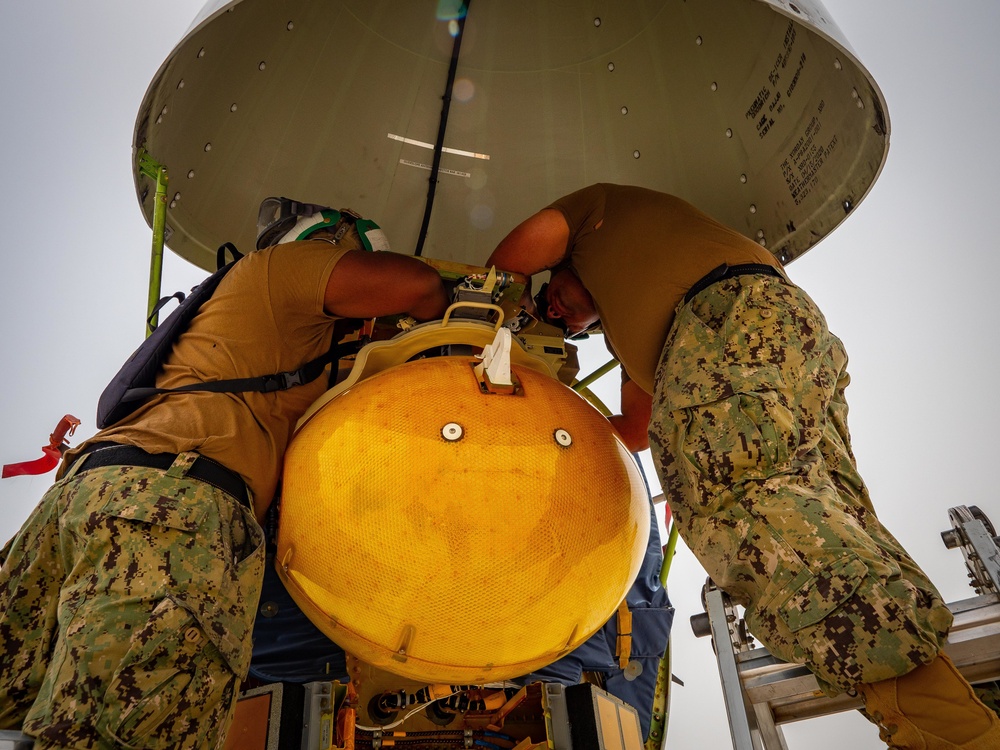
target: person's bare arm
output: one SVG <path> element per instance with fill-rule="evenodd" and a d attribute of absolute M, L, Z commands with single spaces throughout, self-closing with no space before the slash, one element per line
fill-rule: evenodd
<path fill-rule="evenodd" d="M 501 241 L 486 262 L 486 267 L 495 266 L 499 270 L 507 271 L 531 275 L 556 266 L 566 257 L 569 238 L 569 227 L 562 213 L 554 209 L 543 209 L 518 225 Z"/>
<path fill-rule="evenodd" d="M 448 305 L 447 295 L 439 275 L 433 268 L 414 258 L 389 252 L 348 251 L 337 263 L 328 282 L 325 295 L 325 308 L 328 313 L 348 318 L 366 318 L 405 313 L 421 321 L 441 318 Z"/>
<path fill-rule="evenodd" d="M 632 452 L 639 452 L 649 447 L 648 440 L 648 424 L 650 419 L 652 407 L 652 396 L 644 391 L 633 380 L 625 380 L 622 385 L 621 394 L 621 414 L 612 416 L 609 420 L 619 434 L 628 449 Z"/>
<path fill-rule="evenodd" d="M 520 224 L 503 239 L 486 262 L 486 266 L 495 266 L 499 269 L 531 275 L 556 266 L 566 257 L 569 239 L 569 226 L 563 214 L 555 209 L 543 209 Z M 648 448 L 648 426 L 652 405 L 652 397 L 629 379 L 622 384 L 622 413 L 611 417 L 611 422 L 629 450 L 635 452 Z"/>

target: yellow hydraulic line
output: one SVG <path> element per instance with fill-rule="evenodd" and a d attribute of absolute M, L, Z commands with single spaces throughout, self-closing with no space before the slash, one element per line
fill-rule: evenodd
<path fill-rule="evenodd" d="M 571 386 L 575 390 L 580 390 L 587 387 L 592 383 L 615 368 L 618 364 L 618 359 L 611 359 L 611 360 L 586 377 Z"/>
<path fill-rule="evenodd" d="M 678 532 L 676 522 L 671 522 L 667 543 L 664 548 L 663 553 L 663 561 L 661 565 L 660 581 L 664 586 L 666 584 L 672 560 L 674 556 L 678 538 Z"/>
<path fill-rule="evenodd" d="M 148 300 L 146 316 L 149 323 L 146 327 L 147 338 L 158 323 L 158 316 L 152 313 L 160 297 L 161 288 L 167 193 L 168 176 L 166 167 L 154 161 L 144 149 L 140 149 L 137 160 L 140 173 L 156 181 L 156 189 L 153 202 L 152 241 Z"/>
<path fill-rule="evenodd" d="M 650 731 L 644 746 L 644 750 L 664 750 L 666 746 L 666 739 L 669 716 L 670 688 L 672 680 L 671 657 L 671 642 L 668 636 L 668 643 L 663 656 L 660 660 L 657 672 L 657 677 L 650 721 Z"/>

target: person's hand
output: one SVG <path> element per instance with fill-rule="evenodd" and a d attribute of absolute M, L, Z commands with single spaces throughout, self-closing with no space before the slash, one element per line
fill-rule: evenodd
<path fill-rule="evenodd" d="M 628 449 L 633 453 L 643 451 L 649 447 L 648 438 L 648 424 L 651 418 L 652 406 L 652 396 L 644 391 L 632 379 L 627 379 L 622 382 L 621 397 L 621 414 L 608 418 Z"/>

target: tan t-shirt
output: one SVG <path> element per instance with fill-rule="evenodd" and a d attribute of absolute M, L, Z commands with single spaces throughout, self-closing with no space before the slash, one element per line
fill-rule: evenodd
<path fill-rule="evenodd" d="M 156 381 L 157 388 L 173 388 L 190 383 L 268 375 L 293 370 L 329 351 L 335 317 L 324 312 L 324 295 L 331 272 L 350 244 L 334 245 L 321 241 L 302 241 L 277 246 L 249 254 L 229 272 L 180 337 Z M 228 393 L 197 392 L 156 395 L 121 422 L 101 432 L 69 454 L 64 465 L 69 465 L 80 449 L 91 443 L 106 441 L 135 445 L 150 453 L 176 453 L 193 449 L 240 474 L 253 492 L 255 511 L 260 518 L 272 500 L 281 470 L 283 455 L 298 419 L 328 386 L 325 373 L 309 384 L 267 394 L 256 392 Z"/>
<path fill-rule="evenodd" d="M 757 263 L 781 268 L 779 261 L 761 245 L 710 218 L 688 203 L 674 196 L 638 187 L 598 183 L 561 198 L 548 207 L 561 211 L 569 225 L 568 261 L 594 299 L 609 346 L 615 352 L 628 376 L 648 393 L 653 394 L 655 371 L 676 309 L 688 290 L 702 277 L 724 263 L 731 265 Z"/>

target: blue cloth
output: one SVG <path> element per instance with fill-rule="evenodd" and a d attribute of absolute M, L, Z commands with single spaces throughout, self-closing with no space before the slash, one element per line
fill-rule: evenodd
<path fill-rule="evenodd" d="M 344 650 L 328 639 L 300 610 L 281 582 L 274 565 L 273 554 L 269 554 L 265 568 L 261 597 L 253 630 L 253 649 L 249 673 L 253 677 L 266 683 L 287 682 L 300 684 L 313 681 L 348 680 Z"/>

